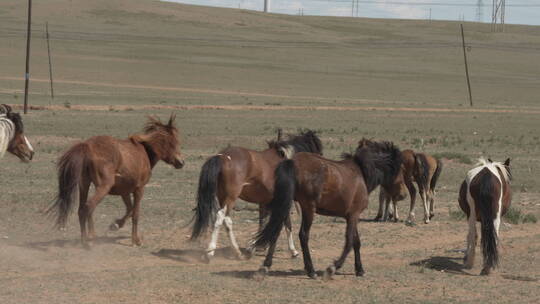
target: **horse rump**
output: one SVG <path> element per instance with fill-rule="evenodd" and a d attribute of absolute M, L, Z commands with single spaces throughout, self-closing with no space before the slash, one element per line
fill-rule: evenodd
<path fill-rule="evenodd" d="M 198 190 L 197 191 L 197 204 L 194 216 L 192 220 L 193 224 L 192 231 L 191 240 L 197 240 L 203 233 L 207 231 L 211 224 L 215 222 L 217 212 L 219 208 L 217 200 L 218 180 L 222 165 L 222 161 L 219 155 L 217 155 L 210 158 L 203 164 L 199 178 Z"/>

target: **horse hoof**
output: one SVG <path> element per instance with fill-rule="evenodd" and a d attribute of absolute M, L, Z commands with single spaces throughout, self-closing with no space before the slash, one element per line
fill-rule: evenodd
<path fill-rule="evenodd" d="M 258 271 L 254 273 L 253 278 L 254 280 L 259 282 L 264 280 L 269 271 L 268 267 L 264 266 L 260 268 L 259 269 Z"/>
<path fill-rule="evenodd" d="M 309 273 L 307 274 L 310 279 L 314 279 L 315 280 L 317 279 L 317 275 L 315 271 L 311 272 L 307 272 Z"/>
<path fill-rule="evenodd" d="M 490 275 L 491 271 L 491 269 L 489 268 L 483 268 L 480 274 L 481 275 L 486 276 Z"/>
<path fill-rule="evenodd" d="M 294 250 L 291 254 L 291 258 L 294 259 L 298 257 L 299 256 L 299 252 L 295 250 L 295 252 Z"/>
<path fill-rule="evenodd" d="M 201 257 L 201 261 L 206 264 L 210 264 L 210 262 L 211 260 L 209 255 L 207 254 L 203 254 Z"/>
<path fill-rule="evenodd" d="M 333 275 L 335 274 L 336 270 L 335 266 L 331 266 L 327 268 L 323 275 L 323 281 L 327 282 L 333 279 Z"/>
<path fill-rule="evenodd" d="M 113 223 L 111 223 L 109 227 L 109 231 L 118 231 L 120 229 L 119 225 L 115 222 Z"/>
<path fill-rule="evenodd" d="M 362 269 L 361 271 L 356 271 L 355 274 L 357 277 L 362 277 L 366 274 L 365 273 Z"/>

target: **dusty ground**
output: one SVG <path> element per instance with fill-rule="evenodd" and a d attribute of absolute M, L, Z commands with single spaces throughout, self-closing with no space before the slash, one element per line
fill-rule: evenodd
<path fill-rule="evenodd" d="M 471 165 L 463 162 L 479 157 L 512 158 L 514 199 L 512 205 L 523 213 L 540 217 L 540 184 L 536 174 L 540 170 L 539 103 L 540 27 L 508 26 L 507 34 L 489 34 L 489 25 L 465 24 L 469 41 L 475 108 L 468 108 L 457 24 L 449 22 L 398 21 L 286 16 L 168 4 L 149 1 L 81 1 L 53 0 L 35 3 L 30 114 L 24 116 L 26 132 L 38 152 L 32 164 L 22 164 L 10 155 L 0 160 L 0 303 L 291 303 L 338 302 L 349 303 L 448 303 L 456 302 L 531 303 L 540 302 L 540 225 L 531 223 L 510 224 L 506 219 L 501 229 L 501 268 L 491 277 L 479 277 L 481 257 L 472 271 L 463 269 L 461 250 L 465 247 L 466 223 L 459 215 L 456 199 L 458 186 Z M 336 158 L 344 151 L 350 151 L 362 136 L 392 140 L 400 146 L 448 156 L 438 189 L 435 220 L 431 224 L 371 223 L 376 211 L 376 192 L 359 225 L 366 277 L 355 279 L 350 256 L 340 274 L 331 282 L 309 280 L 304 274 L 302 260 L 289 258 L 282 239 L 270 276 L 261 283 L 250 278 L 263 261 L 261 256 L 242 262 L 232 257 L 226 235 L 222 233 L 217 257 L 208 265 L 198 260 L 207 242 L 191 243 L 187 240 L 199 171 L 204 159 L 230 144 L 262 149 L 265 140 L 274 138 L 277 126 L 293 133 L 298 128 L 319 129 L 327 157 Z M 51 221 L 41 212 L 56 195 L 55 160 L 71 143 L 99 133 L 123 137 L 141 130 L 145 115 L 154 114 L 164 118 L 176 111 L 187 167 L 177 171 L 161 163 L 156 167 L 142 203 L 141 229 L 144 245 L 139 248 L 130 247 L 130 224 L 118 232 L 107 232 L 108 225 L 123 212 L 119 197 L 107 197 L 96 211 L 98 239 L 89 251 L 80 247 L 77 217 L 72 215 L 66 232 L 54 231 Z M 5 0 L 0 5 L 0 102 L 21 105 L 25 8 L 21 1 Z M 311 246 L 316 268 L 322 271 L 340 254 L 344 239 L 344 221 L 319 215 L 312 230 Z M 233 218 L 238 239 L 243 247 L 257 229 L 256 205 L 239 202 Z M 56 83 L 54 102 L 49 99 L 47 58 L 42 32 L 44 21 L 50 22 Z M 401 217 L 406 217 L 407 202 L 399 204 Z M 295 231 L 300 219 L 294 214 Z M 416 215 L 422 217 L 418 204 Z"/>

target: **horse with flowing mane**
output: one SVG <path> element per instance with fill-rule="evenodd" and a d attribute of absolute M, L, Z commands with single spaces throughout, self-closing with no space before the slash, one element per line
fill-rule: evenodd
<path fill-rule="evenodd" d="M 470 269 L 474 266 L 475 251 L 477 240 L 476 222 L 480 220 L 481 226 L 481 245 L 483 254 L 484 262 L 483 268 L 481 272 L 482 275 L 489 275 L 492 269 L 498 266 L 498 244 L 499 228 L 502 216 L 504 216 L 511 204 L 511 191 L 510 182 L 512 178 L 510 167 L 510 159 L 508 158 L 504 163 L 494 162 L 490 160 L 480 159 L 476 167 L 469 171 L 466 178 L 461 185 L 458 199 L 460 207 L 464 211 L 468 218 L 469 228 L 467 239 L 467 250 L 464 258 L 465 266 Z"/>
<path fill-rule="evenodd" d="M 350 250 L 354 247 L 355 259 L 355 271 L 357 276 L 362 276 L 364 272 L 360 256 L 360 241 L 357 225 L 360 214 L 368 206 L 369 194 L 379 185 L 388 185 L 394 181 L 399 171 L 401 164 L 401 154 L 398 148 L 390 142 L 376 142 L 368 140 L 361 140 L 354 154 L 344 154 L 344 159 L 340 161 L 329 160 L 313 153 L 296 153 L 292 159 L 281 162 L 275 172 L 275 181 L 273 197 L 268 206 L 271 211 L 270 219 L 263 229 L 257 234 L 252 244 L 252 248 L 264 248 L 269 247 L 265 261 L 256 276 L 263 278 L 271 266 L 276 242 L 294 200 L 298 201 L 301 208 L 302 222 L 299 235 L 304 259 L 305 270 L 310 278 L 317 278 L 312 262 L 309 246 L 309 234 L 315 213 L 322 215 L 341 217 L 345 218 L 347 223 L 345 245 L 342 253 L 338 260 L 325 270 L 325 278 L 330 279 L 337 269 L 341 268 Z"/>
<path fill-rule="evenodd" d="M 57 165 L 58 171 L 58 194 L 53 204 L 46 212 L 56 215 L 56 225 L 61 228 L 65 227 L 68 217 L 71 212 L 77 190 L 79 194 L 79 207 L 78 211 L 81 234 L 81 239 L 83 246 L 88 247 L 88 241 L 95 238 L 93 212 L 96 207 L 107 194 L 122 196 L 126 209 L 125 215 L 111 224 L 110 229 L 115 230 L 122 228 L 128 218 L 132 217 L 132 244 L 138 246 L 142 244 L 137 230 L 139 215 L 140 203 L 144 193 L 144 187 L 150 179 L 152 170 L 160 159 L 180 170 L 185 164 L 179 148 L 178 131 L 174 123 L 176 117 L 172 114 L 167 124 L 163 123 L 157 118 L 149 117 L 143 133 L 133 135 L 126 139 L 117 139 L 110 136 L 95 136 L 74 145 L 61 156 Z M 95 185 L 95 192 L 88 200 L 88 192 L 91 184 Z"/>
<path fill-rule="evenodd" d="M 28 162 L 33 159 L 34 152 L 33 148 L 24 133 L 24 125 L 21 117 L 19 113 L 12 112 L 12 108 L 8 105 L 2 104 L 0 107 L 0 158 L 2 158 L 6 151 L 18 157 L 22 162 Z"/>
<path fill-rule="evenodd" d="M 202 167 L 200 175 L 197 196 L 197 204 L 193 221 L 192 240 L 196 240 L 212 226 L 213 228 L 210 242 L 203 257 L 207 262 L 213 257 L 217 244 L 220 227 L 224 223 L 233 248 L 238 258 L 244 258 L 237 243 L 232 227 L 231 213 L 237 199 L 240 198 L 245 201 L 265 206 L 272 199 L 274 183 L 274 170 L 283 159 L 291 157 L 299 152 L 309 152 L 322 155 L 322 144 L 315 131 L 307 130 L 295 135 L 289 135 L 287 140 L 277 140 L 268 142 L 268 148 L 262 151 L 257 151 L 241 147 L 228 147 L 216 155 L 209 158 Z M 288 245 L 292 256 L 296 257 L 298 253 L 295 248 L 291 230 L 291 224 L 288 216 L 286 222 L 288 233 Z"/>

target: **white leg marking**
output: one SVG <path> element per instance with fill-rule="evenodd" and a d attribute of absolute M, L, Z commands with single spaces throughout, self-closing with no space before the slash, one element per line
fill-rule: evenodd
<path fill-rule="evenodd" d="M 212 230 L 211 240 L 207 249 L 207 256 L 210 257 L 214 256 L 215 250 L 217 246 L 217 244 L 219 233 L 220 228 L 224 221 L 227 208 L 228 207 L 224 207 L 224 208 L 218 211 L 214 225 L 213 232 Z"/>
<path fill-rule="evenodd" d="M 298 251 L 295 249 L 293 233 L 292 234 L 292 230 L 290 230 L 286 227 L 285 227 L 287 235 L 288 243 L 288 247 L 292 257 L 295 257 L 299 255 Z"/>
<path fill-rule="evenodd" d="M 398 216 L 397 203 L 396 201 L 393 202 L 394 216 L 394 221 L 397 222 L 399 218 Z"/>
<path fill-rule="evenodd" d="M 225 226 L 228 232 L 229 238 L 234 249 L 239 257 L 243 256 L 242 255 L 239 247 L 234 234 L 233 232 L 232 223 L 232 219 L 228 216 L 227 215 L 224 219 Z"/>
<path fill-rule="evenodd" d="M 426 224 L 430 222 L 429 217 L 429 203 L 427 193 L 424 189 L 424 191 L 422 191 L 421 197 L 423 201 L 424 205 L 424 221 Z"/>

